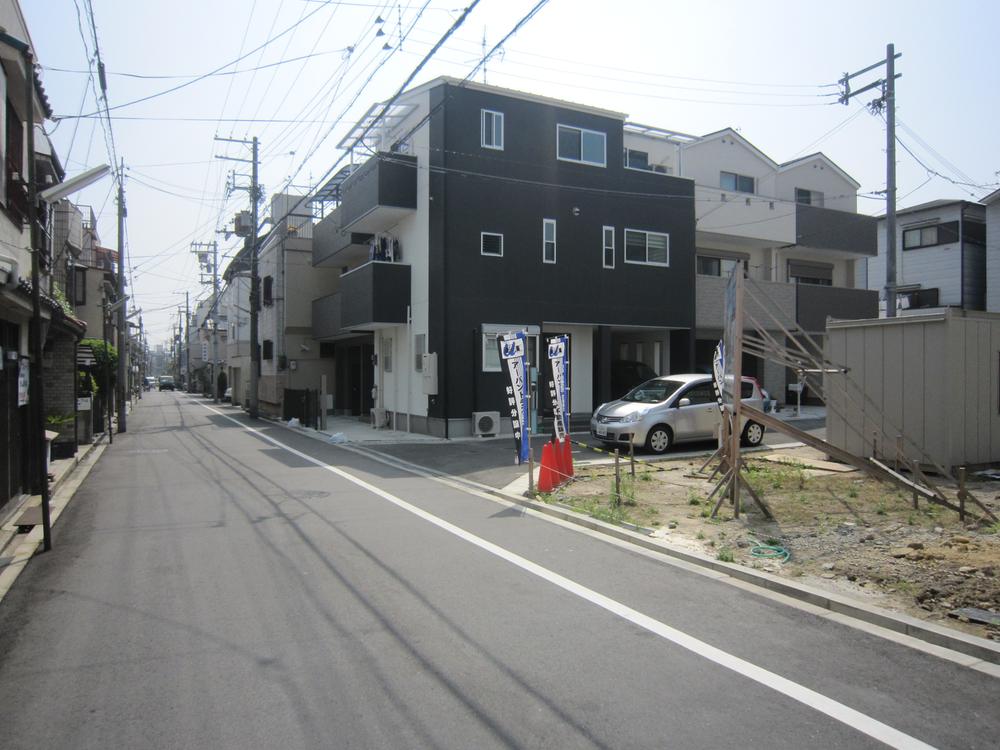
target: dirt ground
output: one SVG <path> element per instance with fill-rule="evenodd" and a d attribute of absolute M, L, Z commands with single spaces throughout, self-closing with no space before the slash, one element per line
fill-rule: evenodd
<path fill-rule="evenodd" d="M 1000 523 L 977 522 L 980 510 L 970 503 L 965 524 L 951 509 L 920 499 L 916 509 L 911 495 L 842 465 L 828 462 L 823 455 L 807 447 L 777 452 L 747 456 L 749 480 L 772 511 L 775 521 L 768 521 L 746 494 L 743 498 L 741 518 L 734 520 L 732 504 L 723 503 L 714 519 L 708 497 L 715 484 L 693 474 L 704 460 L 684 460 L 636 464 L 634 480 L 627 459 L 621 463 L 620 503 L 615 503 L 614 466 L 581 464 L 574 480 L 540 499 L 565 505 L 606 521 L 637 524 L 672 544 L 779 575 L 796 578 L 815 586 L 865 600 L 873 604 L 1000 641 Z M 967 488 L 1000 518 L 1000 482 L 971 477 Z M 953 499 L 957 490 L 954 481 L 933 477 L 946 496 Z M 972 622 L 960 609 L 986 610 L 972 615 Z M 993 621 L 987 624 L 975 622 L 978 617 Z"/>

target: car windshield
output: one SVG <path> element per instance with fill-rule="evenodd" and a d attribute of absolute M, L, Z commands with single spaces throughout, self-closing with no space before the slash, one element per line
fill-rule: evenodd
<path fill-rule="evenodd" d="M 634 388 L 621 399 L 623 401 L 641 403 L 660 403 L 665 401 L 675 392 L 685 384 L 681 381 L 665 379 L 654 379 L 645 382 Z"/>

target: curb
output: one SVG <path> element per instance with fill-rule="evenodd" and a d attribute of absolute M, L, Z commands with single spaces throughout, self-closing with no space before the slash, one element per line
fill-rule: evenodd
<path fill-rule="evenodd" d="M 806 604 L 905 636 L 972 657 L 962 662 L 967 666 L 976 667 L 976 662 L 986 662 L 990 667 L 983 670 L 1000 678 L 1000 643 L 950 629 L 906 615 L 895 613 L 846 597 L 731 563 L 724 563 L 709 557 L 670 546 L 643 533 L 603 522 L 582 514 L 447 474 L 387 455 L 373 448 L 346 443 L 335 446 L 379 461 L 447 480 L 601 534 L 709 571 L 716 576 L 729 578 Z M 291 427 L 281 421 L 272 423 L 285 429 L 324 442 L 313 430 Z"/>
<path fill-rule="evenodd" d="M 74 465 L 65 472 L 51 487 L 50 497 L 52 502 L 51 513 L 51 524 L 53 528 L 75 495 L 77 490 L 108 446 L 107 439 L 103 437 L 93 443 L 79 455 L 75 456 Z M 0 551 L 0 555 L 11 558 L 0 570 L 0 602 L 1 602 L 29 561 L 37 552 L 42 545 L 43 533 L 41 526 L 36 526 L 26 535 L 15 534 Z"/>

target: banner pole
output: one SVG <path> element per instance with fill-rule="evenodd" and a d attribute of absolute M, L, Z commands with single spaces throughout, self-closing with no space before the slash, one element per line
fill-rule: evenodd
<path fill-rule="evenodd" d="M 531 426 L 530 422 L 531 416 L 531 377 L 530 379 L 531 367 L 529 363 L 527 370 L 528 375 L 526 407 L 527 417 L 524 433 L 526 436 L 528 451 L 528 472 L 529 494 L 534 496 L 535 492 L 533 472 L 534 468 L 533 453 L 533 449 L 531 443 Z"/>

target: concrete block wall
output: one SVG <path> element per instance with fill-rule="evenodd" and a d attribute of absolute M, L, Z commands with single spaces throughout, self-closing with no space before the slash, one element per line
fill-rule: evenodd
<path fill-rule="evenodd" d="M 46 416 L 74 415 L 76 403 L 76 339 L 67 334 L 55 334 L 45 349 L 43 367 L 44 397 Z M 74 423 L 70 421 L 59 429 L 61 439 L 74 439 Z"/>

